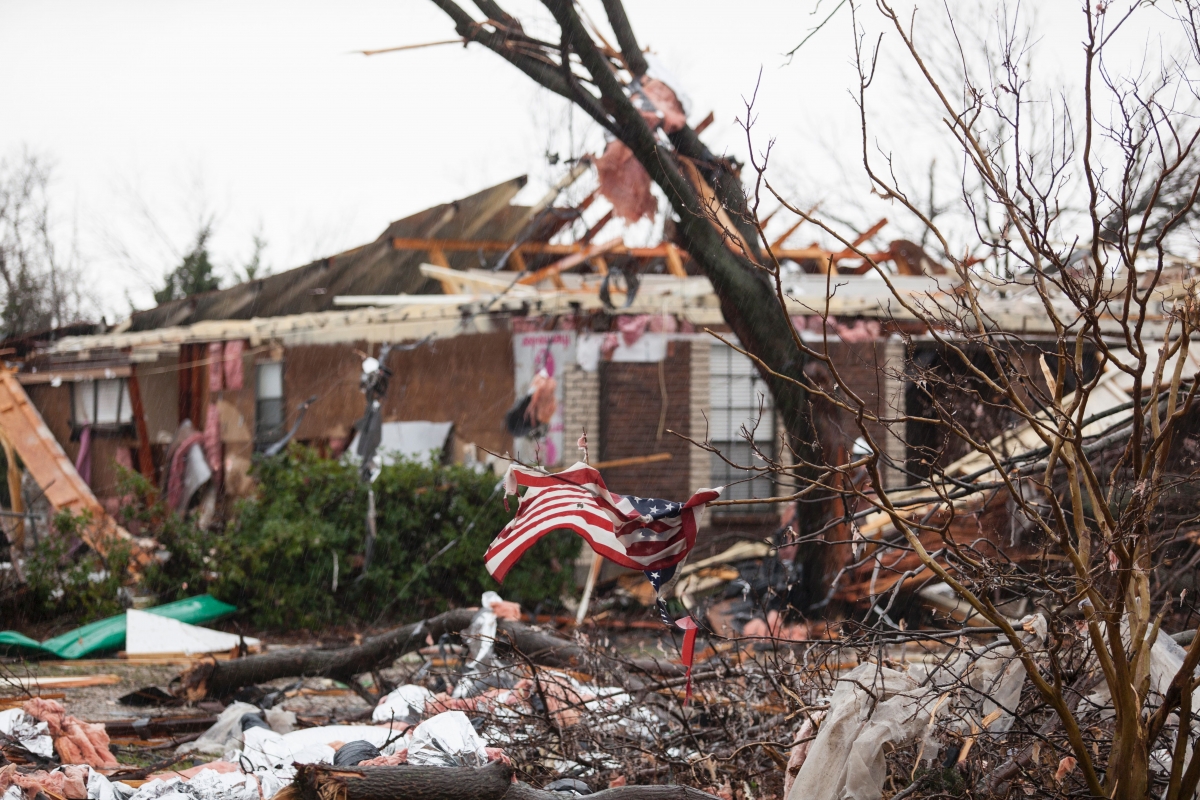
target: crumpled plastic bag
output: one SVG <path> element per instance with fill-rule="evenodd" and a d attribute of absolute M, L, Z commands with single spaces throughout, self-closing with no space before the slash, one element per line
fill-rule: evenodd
<path fill-rule="evenodd" d="M 878 800 L 886 775 L 885 744 L 900 744 L 914 740 L 927 728 L 937 696 L 908 674 L 867 662 L 842 676 L 830 700 L 830 710 L 793 783 L 787 800 Z M 938 750 L 937 742 L 926 742 L 924 759 L 933 760 Z"/>
<path fill-rule="evenodd" d="M 381 699 L 379 703 L 372 713 L 372 722 L 385 723 L 394 720 L 414 725 L 420 722 L 425 710 L 426 704 L 435 696 L 427 688 L 418 685 L 408 684 L 399 687 Z"/>
<path fill-rule="evenodd" d="M 218 717 L 216 722 L 195 741 L 182 744 L 174 751 L 179 755 L 194 752 L 214 756 L 221 756 L 230 749 L 241 749 L 242 733 L 240 723 L 242 716 L 248 713 L 259 714 L 261 709 L 253 705 L 242 702 L 235 702 L 225 708 Z"/>
<path fill-rule="evenodd" d="M 54 754 L 53 740 L 48 731 L 48 726 L 46 722 L 39 721 L 28 714 L 21 708 L 15 708 L 0 712 L 0 732 L 15 739 L 24 747 L 35 754 L 48 758 L 52 758 Z"/>
<path fill-rule="evenodd" d="M 408 745 L 408 763 L 414 765 L 478 767 L 486 765 L 488 761 L 485 742 L 475 731 L 466 715 L 460 711 L 447 711 L 426 720 L 417 726 Z"/>

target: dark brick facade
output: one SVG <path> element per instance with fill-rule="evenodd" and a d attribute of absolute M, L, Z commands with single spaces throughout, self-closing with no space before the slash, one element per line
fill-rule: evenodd
<path fill-rule="evenodd" d="M 601 444 L 599 460 L 604 461 L 669 452 L 673 456 L 669 461 L 604 470 L 607 487 L 616 492 L 678 500 L 686 499 L 695 488 L 689 485 L 689 443 L 667 432 L 671 430 L 689 434 L 690 384 L 690 342 L 673 341 L 668 343 L 668 354 L 661 366 L 666 389 L 666 412 L 661 439 L 658 431 L 664 400 L 660 385 L 660 364 L 609 362 L 600 364 L 600 414 Z"/>

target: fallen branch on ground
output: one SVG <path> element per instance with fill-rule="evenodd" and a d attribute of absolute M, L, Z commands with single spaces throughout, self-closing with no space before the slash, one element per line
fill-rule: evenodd
<path fill-rule="evenodd" d="M 389 767 L 363 767 L 343 768 L 324 765 L 300 765 L 292 788 L 282 800 L 400 800 L 411 797 L 426 800 L 562 800 L 563 794 L 539 790 L 523 783 L 511 783 L 512 767 L 499 761 L 480 768 L 460 767 L 456 768 L 404 765 Z M 604 790 L 588 796 L 597 800 L 717 800 L 711 795 L 687 786 L 670 785 L 666 786 L 626 786 Z"/>
<path fill-rule="evenodd" d="M 178 677 L 175 691 L 193 701 L 209 697 L 227 697 L 243 686 L 289 677 L 324 677 L 349 683 L 355 676 L 388 666 L 397 658 L 424 645 L 427 635 L 437 641 L 444 633 L 456 634 L 468 627 L 477 609 L 456 609 L 421 622 L 409 624 L 367 639 L 362 644 L 333 650 L 293 649 L 219 662 L 214 660 L 195 664 Z M 498 650 L 516 649 L 534 662 L 544 666 L 567 668 L 580 666 L 585 650 L 574 642 L 558 634 L 518 622 L 500 620 L 496 638 Z M 650 674 L 678 676 L 686 672 L 681 665 L 656 659 L 643 658 L 621 662 L 628 668 Z"/>

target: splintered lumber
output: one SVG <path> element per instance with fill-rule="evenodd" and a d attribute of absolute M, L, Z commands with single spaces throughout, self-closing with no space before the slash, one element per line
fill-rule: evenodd
<path fill-rule="evenodd" d="M 106 673 L 90 675 L 43 677 L 35 676 L 24 677 L 20 676 L 5 677 L 3 685 L 16 686 L 24 689 L 41 687 L 48 688 L 82 688 L 116 684 L 121 682 L 121 677 L 115 674 Z"/>
<path fill-rule="evenodd" d="M 108 544 L 115 538 L 133 542 L 133 537 L 110 517 L 75 468 L 24 391 L 15 374 L 5 369 L 0 369 L 0 430 L 16 452 L 54 510 L 67 511 L 74 515 L 89 514 L 92 522 L 81 531 L 81 538 L 94 550 L 102 554 L 106 553 Z"/>
<path fill-rule="evenodd" d="M 402 765 L 387 767 L 339 767 L 320 764 L 297 765 L 297 774 L 287 795 L 276 795 L 284 800 L 404 800 L 411 798 L 425 800 L 563 800 L 564 794 L 540 790 L 520 782 L 512 783 L 513 768 L 498 761 L 479 768 Z M 629 785 L 601 791 L 587 796 L 599 800 L 717 800 L 714 796 L 693 788 L 678 785 L 648 786 Z"/>
<path fill-rule="evenodd" d="M 400 800 L 404 798 L 421 798 L 425 800 L 501 800 L 510 788 L 513 771 L 510 765 L 497 761 L 480 768 L 403 765 L 388 767 L 339 767 L 314 764 L 298 765 L 294 784 L 302 800 Z"/>
<path fill-rule="evenodd" d="M 324 677 L 347 682 L 357 675 L 387 666 L 397 658 L 425 645 L 427 636 L 436 641 L 444 634 L 458 633 L 468 627 L 478 609 L 456 609 L 421 622 L 408 624 L 365 640 L 362 644 L 333 650 L 295 649 L 276 651 L 229 661 L 197 663 L 180 675 L 180 691 L 190 700 L 227 697 L 243 686 L 289 677 Z M 499 651 L 519 653 L 533 663 L 556 668 L 572 668 L 582 663 L 585 651 L 578 644 L 555 633 L 514 621 L 499 620 L 495 644 Z M 643 673 L 672 676 L 683 675 L 687 670 L 682 665 L 650 658 L 638 658 L 624 662 L 628 667 Z"/>
<path fill-rule="evenodd" d="M 578 252 L 569 255 L 527 276 L 518 279 L 517 283 L 523 285 L 535 285 L 546 279 L 558 276 L 561 272 L 575 267 L 594 257 L 611 252 L 622 244 L 621 239 L 614 239 L 600 245 L 590 245 Z"/>

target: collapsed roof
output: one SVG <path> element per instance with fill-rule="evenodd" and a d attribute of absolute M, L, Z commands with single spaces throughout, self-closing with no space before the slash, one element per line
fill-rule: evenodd
<path fill-rule="evenodd" d="M 171 301 L 132 315 L 125 330 L 136 332 L 214 320 L 231 320 L 294 315 L 332 310 L 334 297 L 347 294 L 369 295 L 422 294 L 439 292 L 438 283 L 422 275 L 418 266 L 429 259 L 424 252 L 395 248 L 392 241 L 399 237 L 495 240 L 511 240 L 523 233 L 535 241 L 557 231 L 554 218 L 533 220 L 548 204 L 537 206 L 511 205 L 511 201 L 527 182 L 527 176 L 516 177 L 457 201 L 440 204 L 390 224 L 375 241 L 297 268 L 219 290 Z M 478 265 L 477 255 L 468 252 L 446 253 L 450 266 L 459 269 Z M 530 224 L 547 230 L 525 230 Z"/>

